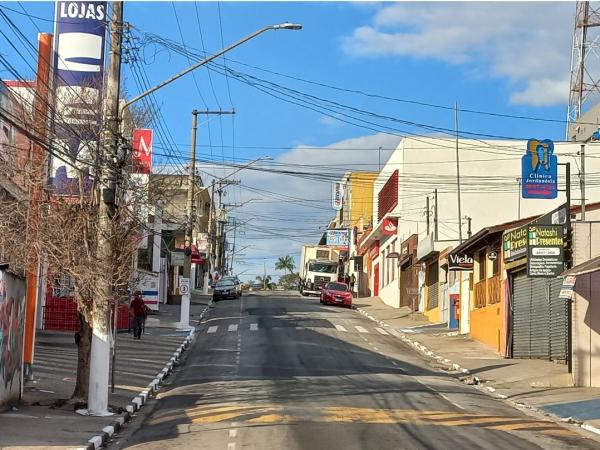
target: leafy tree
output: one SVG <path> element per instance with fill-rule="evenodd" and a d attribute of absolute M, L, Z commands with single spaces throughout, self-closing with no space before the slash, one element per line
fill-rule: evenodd
<path fill-rule="evenodd" d="M 283 257 L 279 257 L 276 263 L 275 264 L 275 269 L 278 270 L 289 271 L 291 275 L 296 267 L 293 258 L 289 255 Z"/>
<path fill-rule="evenodd" d="M 266 275 L 265 277 L 259 276 L 256 277 L 256 281 L 263 287 L 267 289 L 273 289 L 275 285 L 276 284 L 272 282 L 272 279 L 270 275 Z"/>
<path fill-rule="evenodd" d="M 299 288 L 300 278 L 299 274 L 295 273 L 292 273 L 281 276 L 279 280 L 279 284 L 286 290 L 296 290 Z"/>

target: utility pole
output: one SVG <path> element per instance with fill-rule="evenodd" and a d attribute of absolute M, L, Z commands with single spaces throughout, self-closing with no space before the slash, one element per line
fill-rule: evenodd
<path fill-rule="evenodd" d="M 266 290 L 266 257 L 263 261 L 263 290 Z"/>
<path fill-rule="evenodd" d="M 518 217 L 519 221 L 521 217 L 521 194 L 522 196 L 521 189 L 521 177 L 517 177 L 516 179 L 518 188 Z"/>
<path fill-rule="evenodd" d="M 458 216 L 459 238 L 459 243 L 462 243 L 462 224 L 461 220 L 462 216 L 461 211 L 461 201 L 460 178 L 460 172 L 459 149 L 459 140 L 458 117 L 458 109 L 457 102 L 455 102 L 455 120 L 456 142 L 456 165 L 457 187 Z"/>
<path fill-rule="evenodd" d="M 438 193 L 437 189 L 438 188 L 434 189 L 434 241 L 438 241 L 439 236 L 438 235 Z"/>
<path fill-rule="evenodd" d="M 45 154 L 40 145 L 34 143 L 31 156 L 32 164 L 32 178 L 33 184 L 29 201 L 27 228 L 28 252 L 26 278 L 26 299 L 24 345 L 23 352 L 24 376 L 28 379 L 33 379 L 33 364 L 35 344 L 36 314 L 40 260 L 33 243 L 37 236 L 40 218 L 39 207 L 45 183 Z M 46 127 L 48 120 L 48 104 L 50 80 L 50 66 L 53 35 L 41 32 L 38 36 L 38 54 L 35 95 L 34 102 L 34 122 L 36 136 L 41 140 L 46 140 Z"/>
<path fill-rule="evenodd" d="M 111 243 L 112 229 L 112 221 L 116 213 L 116 177 L 120 174 L 116 171 L 117 143 L 119 128 L 119 94 L 121 66 L 123 18 L 123 2 L 112 2 L 113 13 L 111 21 L 109 63 L 104 112 L 104 126 L 101 134 L 99 176 L 104 184 L 99 209 L 97 249 L 100 266 L 100 272 L 97 284 L 98 290 L 93 302 L 92 315 L 92 324 L 93 330 L 90 360 L 90 372 L 88 402 L 89 414 L 103 416 L 108 414 L 108 395 L 110 355 L 109 328 L 109 314 L 112 297 L 112 247 Z"/>
<path fill-rule="evenodd" d="M 465 218 L 467 221 L 468 228 L 467 229 L 467 238 L 470 239 L 472 235 L 471 227 L 472 219 L 471 217 L 465 216 Z"/>
<path fill-rule="evenodd" d="M 429 236 L 430 232 L 430 207 L 429 203 L 430 203 L 429 193 L 426 198 L 426 209 L 425 213 L 426 217 L 426 228 L 427 236 Z"/>
<path fill-rule="evenodd" d="M 198 111 L 194 109 L 192 112 L 192 124 L 191 137 L 190 158 L 188 178 L 187 199 L 186 211 L 187 215 L 185 238 L 185 249 L 182 279 L 181 285 L 187 285 L 187 292 L 182 292 L 181 296 L 179 329 L 190 329 L 189 321 L 190 301 L 191 294 L 190 291 L 192 240 L 195 215 L 194 203 L 195 179 L 196 144 L 197 130 L 197 117 Z"/>
<path fill-rule="evenodd" d="M 581 220 L 584 221 L 586 220 L 586 206 L 585 183 L 585 144 L 581 144 L 580 157 L 580 164 L 581 168 L 580 173 L 580 181 L 581 203 Z"/>
<path fill-rule="evenodd" d="M 215 182 L 216 181 L 212 180 L 211 185 L 211 196 L 209 214 L 208 232 L 209 236 L 208 242 L 207 263 L 207 269 L 204 275 L 203 292 L 204 296 L 208 294 L 209 281 L 211 277 L 211 272 L 214 267 L 212 260 L 214 253 L 214 240 L 215 234 L 213 230 L 215 220 L 214 219 L 214 202 L 215 186 Z"/>
<path fill-rule="evenodd" d="M 381 145 L 378 149 L 378 170 L 381 171 L 381 152 L 382 148 Z"/>

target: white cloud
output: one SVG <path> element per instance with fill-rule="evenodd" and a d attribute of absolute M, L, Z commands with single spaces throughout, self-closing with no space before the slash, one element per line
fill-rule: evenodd
<path fill-rule="evenodd" d="M 244 228 L 246 235 L 238 235 L 238 248 L 248 245 L 254 246 L 244 252 L 248 257 L 244 264 L 235 265 L 236 272 L 248 271 L 241 278 L 246 280 L 246 274 L 261 274 L 263 270 L 263 257 L 266 257 L 267 273 L 275 275 L 274 264 L 277 257 L 292 254 L 298 263 L 301 242 L 312 244 L 317 242 L 322 232 L 319 227 L 326 227 L 335 214 L 331 206 L 331 185 L 329 181 L 317 181 L 306 176 L 290 176 L 260 171 L 244 170 L 234 175 L 234 179 L 240 179 L 243 185 L 251 189 L 229 187 L 228 203 L 236 203 L 259 197 L 262 201 L 249 203 L 231 214 L 241 221 L 250 220 Z M 377 170 L 378 160 L 378 147 L 384 148 L 381 153 L 381 163 L 384 165 L 392 151 L 384 149 L 395 148 L 399 141 L 398 137 L 382 134 L 376 134 L 341 141 L 319 148 L 299 146 L 278 156 L 274 162 L 259 163 L 261 167 L 307 173 L 338 180 L 346 170 Z M 282 199 L 274 199 L 272 195 L 253 191 L 254 187 L 288 196 Z M 267 234 L 260 233 L 257 229 L 266 230 Z M 266 237 L 267 239 L 251 239 L 254 237 Z M 215 172 L 221 176 L 222 170 Z M 292 198 L 303 199 L 299 201 Z"/>
<path fill-rule="evenodd" d="M 481 3 L 470 2 L 460 3 L 449 2 L 445 3 L 423 3 L 413 4 L 401 3 L 380 7 L 374 15 L 371 24 L 359 27 L 342 43 L 346 53 L 359 57 L 401 56 L 426 59 L 435 59 L 452 64 L 468 64 L 472 66 L 484 66 L 490 75 L 508 79 L 512 92 L 511 102 L 541 106 L 565 103 L 568 97 L 568 84 L 571 38 L 574 8 L 573 3 L 523 3 L 513 2 Z"/>
<path fill-rule="evenodd" d="M 333 117 L 324 115 L 319 118 L 319 123 L 330 129 L 335 129 L 339 128 L 343 126 L 343 122 L 339 121 Z"/>

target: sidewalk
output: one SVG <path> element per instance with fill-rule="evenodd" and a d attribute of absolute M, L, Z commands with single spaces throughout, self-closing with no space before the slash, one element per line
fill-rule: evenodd
<path fill-rule="evenodd" d="M 508 359 L 501 356 L 491 348 L 464 335 L 449 331 L 444 324 L 430 324 L 422 314 L 412 314 L 409 308 L 394 308 L 387 305 L 377 297 L 355 299 L 356 309 L 362 314 L 382 324 L 405 342 L 432 359 L 433 365 L 459 377 L 465 382 L 486 390 L 495 396 L 506 400 L 516 405 L 538 410 L 560 420 L 580 423 L 583 428 L 600 434 L 600 388 L 580 388 L 572 387 L 572 380 L 566 365 L 540 360 Z"/>
<path fill-rule="evenodd" d="M 100 434 L 101 430 L 125 414 L 127 406 L 156 378 L 188 335 L 190 331 L 177 331 L 174 326 L 179 317 L 179 306 L 161 305 L 159 314 L 149 316 L 145 332 L 141 340 L 134 340 L 131 334 L 124 332 L 118 333 L 116 346 L 115 391 L 109 395 L 109 404 L 117 414 L 111 417 L 92 417 L 82 416 L 74 412 L 73 405 L 61 404 L 70 397 L 75 384 L 76 366 L 77 359 L 73 333 L 37 330 L 33 382 L 27 382 L 21 403 L 16 406 L 17 410 L 0 412 L 0 449 L 53 449 L 84 448 L 91 437 Z M 194 316 L 198 317 L 207 305 L 191 305 L 191 324 L 195 324 Z M 155 319 L 154 325 L 150 319 Z"/>

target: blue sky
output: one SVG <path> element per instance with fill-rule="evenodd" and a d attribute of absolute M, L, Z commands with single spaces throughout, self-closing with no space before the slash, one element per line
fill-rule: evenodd
<path fill-rule="evenodd" d="M 303 31 L 270 31 L 227 54 L 229 68 L 322 98 L 383 115 L 444 128 L 454 127 L 453 111 L 372 98 L 315 86 L 241 65 L 237 62 L 321 83 L 398 98 L 448 106 L 457 101 L 461 108 L 506 114 L 561 119 L 565 118 L 574 3 L 511 3 L 332 3 L 244 2 L 175 2 L 185 44 L 201 51 L 213 52 L 265 25 L 288 21 L 302 23 Z M 400 137 L 350 125 L 316 112 L 277 100 L 234 78 L 200 69 L 193 78 L 190 74 L 158 92 L 154 99 L 160 108 L 170 143 L 157 138 L 156 153 L 189 151 L 191 109 L 236 109 L 235 117 L 221 116 L 199 124 L 199 156 L 227 162 L 233 157 L 248 160 L 268 155 L 285 164 L 314 164 L 320 173 L 322 164 L 335 165 L 332 176 L 346 169 L 376 169 L 378 145 L 393 146 Z M 299 253 L 299 241 L 311 242 L 334 213 L 329 207 L 329 183 L 244 170 L 239 175 L 243 186 L 230 189 L 226 202 L 236 203 L 259 197 L 234 213 L 241 223 L 253 217 L 238 236 L 238 246 L 251 245 L 234 269 L 245 279 L 261 274 L 265 257 L 269 274 L 277 275 L 272 266 L 277 256 Z M 129 2 L 125 4 L 125 19 L 134 26 L 134 52 L 150 83 L 157 83 L 189 65 L 187 58 L 148 41 L 148 33 L 182 43 L 171 2 Z M 564 124 L 522 120 L 460 113 L 460 130 L 523 138 L 535 137 L 559 140 L 564 137 Z M 22 5 L 29 14 L 52 20 L 54 3 L 26 3 Z M 37 30 L 27 17 L 4 10 L 34 44 Z M 26 78 L 32 76 L 31 72 L 0 37 L 0 49 Z M 126 64 L 123 79 L 130 95 L 139 92 L 130 65 Z M 299 152 L 296 146 L 359 148 L 354 151 L 311 150 Z M 413 133 L 428 134 L 430 130 L 385 122 L 389 126 Z M 244 186 L 309 200 L 303 201 L 275 198 Z M 232 169 L 204 165 L 201 169 L 222 176 Z M 52 32 L 52 22 L 34 19 L 40 30 Z M 543 21 L 530 28 L 530 17 L 545 17 Z M 3 2 L 3 6 L 22 11 L 19 3 Z M 172 159 L 156 156 L 155 161 L 173 163 Z M 269 227 L 279 229 L 278 236 L 268 235 Z M 178 148 L 168 151 L 173 142 Z M 299 170 L 297 165 L 285 168 Z"/>

